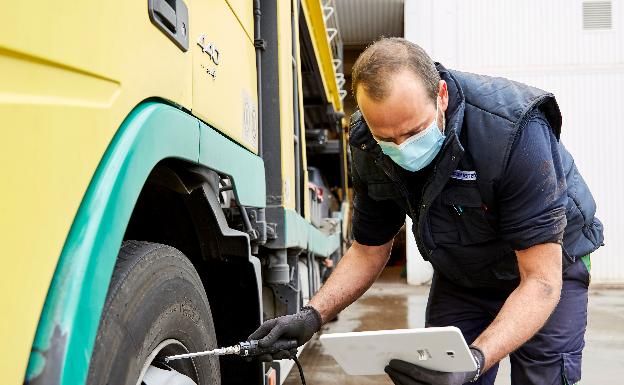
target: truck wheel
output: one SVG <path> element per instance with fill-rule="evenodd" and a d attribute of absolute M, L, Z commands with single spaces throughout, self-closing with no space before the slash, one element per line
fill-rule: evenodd
<path fill-rule="evenodd" d="M 129 385 L 142 384 L 148 370 L 154 371 L 154 366 L 160 369 L 174 370 L 188 377 L 198 385 L 220 385 L 219 360 L 215 357 L 201 357 L 172 361 L 165 365 L 160 362 L 164 356 L 207 350 L 216 348 L 216 336 L 208 300 L 200 278 L 190 261 L 180 251 L 166 245 L 135 241 L 125 241 L 122 245 L 108 291 L 90 364 L 87 384 L 92 385 L 119 384 Z"/>

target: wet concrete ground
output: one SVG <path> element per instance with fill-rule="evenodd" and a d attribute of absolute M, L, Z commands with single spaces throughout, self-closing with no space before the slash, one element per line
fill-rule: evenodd
<path fill-rule="evenodd" d="M 424 327 L 424 314 L 429 286 L 408 286 L 400 276 L 400 269 L 388 268 L 365 295 L 340 314 L 339 320 L 323 327 L 323 333 Z M 583 360 L 583 385 L 616 385 L 624 384 L 624 289 L 608 289 L 594 287 L 590 288 L 588 327 Z M 348 376 L 338 365 L 332 357 L 324 353 L 323 349 L 316 336 L 304 350 L 300 359 L 304 369 L 307 383 L 311 385 L 339 384 L 352 385 L 372 385 L 393 384 L 387 376 Z M 496 381 L 497 385 L 509 385 L 509 364 L 506 358 L 501 364 Z M 288 376 L 285 385 L 301 384 L 296 367 Z"/>

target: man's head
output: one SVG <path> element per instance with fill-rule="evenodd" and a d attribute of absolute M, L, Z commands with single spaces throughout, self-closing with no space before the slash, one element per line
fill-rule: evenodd
<path fill-rule="evenodd" d="M 444 130 L 444 113 L 448 106 L 448 94 L 446 82 L 441 80 L 433 62 L 424 50 L 417 45 L 401 38 L 384 38 L 371 45 L 359 56 L 352 70 L 352 85 L 355 98 L 366 121 L 375 138 L 379 141 L 392 142 L 398 145 L 429 127 L 435 117 L 439 128 Z"/>

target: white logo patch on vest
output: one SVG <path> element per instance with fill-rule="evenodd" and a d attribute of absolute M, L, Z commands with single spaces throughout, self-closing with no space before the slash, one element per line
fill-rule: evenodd
<path fill-rule="evenodd" d="M 472 171 L 454 170 L 451 176 L 451 178 L 459 180 L 470 181 L 475 181 L 477 178 L 476 171 Z"/>

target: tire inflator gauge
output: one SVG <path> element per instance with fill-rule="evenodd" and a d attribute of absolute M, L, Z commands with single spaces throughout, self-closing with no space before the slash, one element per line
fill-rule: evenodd
<path fill-rule="evenodd" d="M 176 355 L 164 357 L 164 361 L 167 362 L 174 360 L 202 356 L 206 356 L 237 355 L 245 357 L 251 357 L 266 354 L 272 354 L 281 351 L 289 351 L 298 347 L 297 340 L 279 340 L 269 347 L 265 348 L 261 348 L 259 345 L 258 340 L 249 340 L 232 346 L 199 352 Z"/>
<path fill-rule="evenodd" d="M 271 354 L 283 351 L 290 351 L 297 348 L 298 346 L 297 340 L 279 340 L 269 347 L 265 348 L 261 348 L 259 345 L 258 340 L 248 340 L 232 346 L 199 352 L 176 355 L 168 356 L 163 358 L 164 362 L 167 363 L 174 360 L 204 356 L 238 355 L 244 357 L 250 357 L 259 356 L 265 354 Z M 302 384 L 306 385 L 302 367 L 296 356 L 290 358 L 292 358 L 298 367 Z"/>

